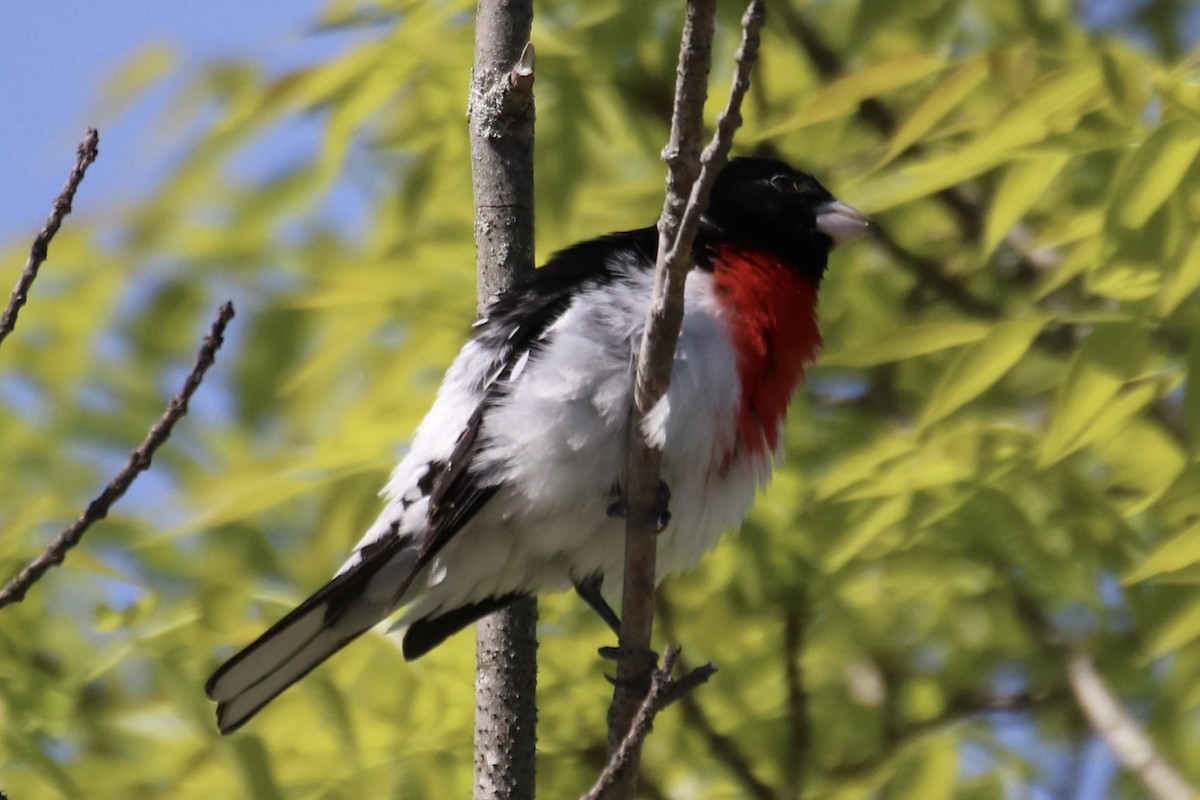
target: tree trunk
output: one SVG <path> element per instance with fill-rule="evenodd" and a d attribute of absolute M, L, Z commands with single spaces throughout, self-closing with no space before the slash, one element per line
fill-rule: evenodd
<path fill-rule="evenodd" d="M 533 50 L 529 42 L 532 20 L 532 0 L 480 0 L 477 10 L 475 58 L 470 88 L 469 111 L 475 207 L 475 237 L 477 252 L 477 309 L 482 312 L 490 300 L 533 271 Z M 474 800 L 532 800 L 535 794 L 537 609 L 536 600 L 528 598 L 479 622 L 477 629 L 475 764 Z"/>

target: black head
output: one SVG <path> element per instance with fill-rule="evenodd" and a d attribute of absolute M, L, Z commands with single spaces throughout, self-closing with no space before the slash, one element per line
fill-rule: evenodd
<path fill-rule="evenodd" d="M 811 174 L 795 169 L 781 160 L 765 158 L 737 158 L 730 161 L 715 180 L 705 220 L 721 236 L 747 246 L 768 250 L 800 268 L 823 272 L 829 251 L 834 247 L 870 233 L 872 223 L 866 216 L 849 206 L 836 200 Z"/>

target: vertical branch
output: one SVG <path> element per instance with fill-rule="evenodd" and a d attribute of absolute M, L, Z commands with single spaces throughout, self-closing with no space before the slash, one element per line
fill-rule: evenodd
<path fill-rule="evenodd" d="M 784 643 L 785 671 L 788 695 L 789 741 L 789 757 L 785 763 L 785 798 L 802 798 L 807 777 L 806 768 L 811 759 L 812 733 L 809 720 L 808 696 L 805 687 L 802 661 L 810 612 L 807 607 L 799 611 L 789 610 L 784 616 Z"/>
<path fill-rule="evenodd" d="M 656 534 L 662 442 L 650 443 L 644 421 L 666 396 L 683 315 L 684 283 L 691 263 L 694 238 L 715 177 L 727 159 L 734 132 L 741 122 L 740 107 L 749 85 L 749 75 L 756 58 L 764 11 L 762 0 L 751 0 L 742 21 L 743 35 L 736 57 L 736 69 L 727 106 L 718 118 L 717 131 L 703 154 L 699 153 L 707 78 L 710 67 L 715 0 L 689 0 L 680 52 L 670 138 L 663 155 L 669 166 L 666 198 L 658 226 L 659 239 L 654 286 L 637 360 L 625 488 L 627 516 L 625 568 L 617 684 L 610 713 L 609 752 L 611 757 L 626 738 L 649 687 L 647 671 L 656 578 Z M 632 798 L 635 792 L 640 755 L 639 742 L 605 798 Z"/>
<path fill-rule="evenodd" d="M 481 312 L 494 297 L 531 273 L 534 267 L 533 208 L 533 136 L 534 132 L 532 18 L 532 0 L 480 0 L 477 9 L 475 53 L 468 108 L 472 156 L 477 258 L 477 308 Z M 477 627 L 476 711 L 475 728 L 475 800 L 533 800 L 535 789 L 537 642 L 536 637 L 537 601 L 530 597 L 482 620 Z"/>
<path fill-rule="evenodd" d="M 620 645 L 623 655 L 617 666 L 617 684 L 610 713 L 609 754 L 614 754 L 630 730 L 646 692 L 646 655 L 650 650 L 656 565 L 657 522 L 653 511 L 657 502 L 662 449 L 648 444 L 641 422 L 666 392 L 683 313 L 683 287 L 689 264 L 682 256 L 670 264 L 667 257 L 678 235 L 687 201 L 700 170 L 701 137 L 714 26 L 715 0 L 689 0 L 680 49 L 670 136 L 662 155 L 668 166 L 667 192 L 658 226 L 659 237 L 654 288 L 649 313 L 637 360 L 625 493 L 627 517 Z M 607 797 L 634 797 L 640 756 L 639 747 L 630 756 Z"/>
<path fill-rule="evenodd" d="M 533 196 L 533 140 L 535 115 L 533 101 L 534 51 L 529 39 L 532 22 L 532 0 L 481 0 L 477 10 L 475 57 L 468 105 L 473 173 L 478 307 L 481 311 L 494 297 L 534 272 Z"/>

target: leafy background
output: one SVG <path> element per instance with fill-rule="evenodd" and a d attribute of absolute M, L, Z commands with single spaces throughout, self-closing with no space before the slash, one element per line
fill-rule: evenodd
<path fill-rule="evenodd" d="M 645 797 L 1144 797 L 1144 789 L 1118 766 L 1072 700 L 1051 631 L 1090 656 L 1170 760 L 1200 782 L 1200 467 L 1200 395 L 1187 378 L 1200 364 L 1200 165 L 1200 77 L 1191 40 L 1197 15 L 1187 2 L 1070 5 L 1056 0 L 860 0 L 843 4 L 773 2 L 738 151 L 776 153 L 815 171 L 843 198 L 877 215 L 888 235 L 837 253 L 821 300 L 826 353 L 792 408 L 786 464 L 739 535 L 662 592 L 659 639 L 683 642 L 688 661 L 716 660 L 719 678 L 659 721 L 646 751 Z M 461 635 L 416 664 L 404 664 L 393 640 L 372 634 L 305 680 L 236 737 L 218 738 L 200 686 L 217 662 L 325 580 L 378 509 L 376 494 L 468 330 L 473 308 L 470 176 L 464 109 L 472 42 L 472 3 L 330 0 L 310 22 L 324 52 L 301 67 L 267 67 L 256 50 L 181 64 L 166 45 L 149 45 L 113 72 L 96 104 L 115 125 L 158 95 L 160 111 L 135 146 L 159 149 L 165 166 L 153 189 L 68 219 L 18 328 L 0 354 L 0 565 L 11 574 L 84 506 L 173 394 L 219 301 L 233 297 L 240 315 L 199 402 L 126 503 L 0 623 L 0 786 L 12 797 L 464 798 L 471 787 L 472 637 Z M 562 0 L 537 8 L 537 229 L 540 254 L 602 232 L 648 224 L 661 204 L 663 143 L 680 14 L 671 4 Z M 574 797 L 588 785 L 604 754 L 603 626 L 571 597 L 542 603 L 540 796 Z M 713 95 L 724 93 L 740 7 L 722 4 Z M 14 277 L 30 237 L 15 234 L 0 258 Z M 123 169 L 103 154 L 94 171 Z"/>

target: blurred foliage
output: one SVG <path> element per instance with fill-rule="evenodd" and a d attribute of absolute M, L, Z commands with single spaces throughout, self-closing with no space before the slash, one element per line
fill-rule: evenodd
<path fill-rule="evenodd" d="M 664 590 L 660 638 L 684 643 L 689 661 L 716 660 L 722 672 L 683 707 L 664 712 L 647 747 L 646 797 L 993 798 L 1066 794 L 1108 758 L 1070 699 L 1060 665 L 1021 609 L 1024 597 L 1092 657 L 1171 760 L 1200 782 L 1200 397 L 1188 375 L 1200 366 L 1200 76 L 1178 35 L 1190 11 L 1187 2 L 1144 3 L 1102 31 L 1088 8 L 1054 0 L 860 0 L 773 6 L 737 150 L 778 154 L 815 171 L 841 197 L 877 215 L 889 235 L 836 253 L 821 302 L 827 351 L 792 408 L 786 464 L 741 534 Z M 430 401 L 441 373 L 468 332 L 474 301 L 468 144 L 463 114 L 473 38 L 471 3 L 331 0 L 314 29 L 355 32 L 339 56 L 284 74 L 270 74 L 249 54 L 184 72 L 161 46 L 133 58 L 112 80 L 105 108 L 121 108 L 169 74 L 186 79 L 158 125 L 157 145 L 178 149 L 176 167 L 141 204 L 66 223 L 17 330 L 0 354 L 0 565 L 8 576 L 84 505 L 173 394 L 219 301 L 232 296 L 240 315 L 194 408 L 135 491 L 19 606 L 0 612 L 0 785 L 14 798 L 466 798 L 471 781 L 472 637 L 463 634 L 418 663 L 404 664 L 393 640 L 372 634 L 308 678 L 235 737 L 219 738 L 201 685 L 214 666 L 326 579 L 379 507 L 374 495 Z M 537 9 L 537 239 L 542 256 L 576 239 L 651 223 L 661 203 L 665 136 L 680 14 L 674 4 L 560 0 Z M 562 595 L 542 603 L 540 782 L 544 798 L 577 796 L 602 760 L 608 685 L 595 650 L 609 635 L 575 599 Z M 310 153 L 250 178 L 248 168 L 282 130 L 317 130 Z M 722 3 L 712 95 L 724 96 L 740 7 Z M 1115 776 L 1106 796 L 1142 796 L 1130 775 Z M 20 265 L 27 242 L 11 243 L 0 264 Z"/>

